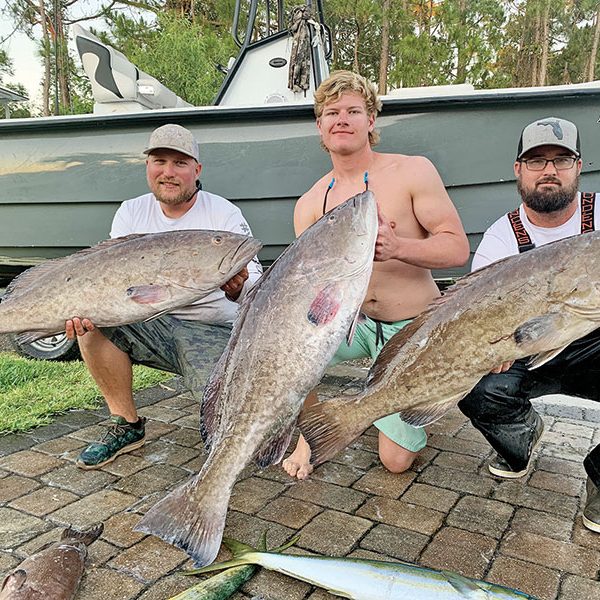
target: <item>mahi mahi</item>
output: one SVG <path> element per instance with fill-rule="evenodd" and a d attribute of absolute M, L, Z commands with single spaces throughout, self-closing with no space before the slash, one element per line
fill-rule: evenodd
<path fill-rule="evenodd" d="M 102 242 L 95 246 L 62 258 L 49 261 L 24 272 L 10 284 L 0 305 L 0 333 L 20 332 L 18 338 L 21 343 L 26 343 L 64 331 L 65 321 L 74 317 L 89 318 L 96 326 L 114 326 L 146 320 L 179 307 L 186 306 L 202 298 L 221 286 L 250 262 L 261 247 L 259 240 L 241 234 L 223 231 L 187 230 L 148 234 L 134 234 Z"/>
<path fill-rule="evenodd" d="M 275 262 L 245 300 L 224 353 L 212 374 L 205 390 L 202 412 L 204 438 L 210 448 L 210 453 L 200 473 L 155 505 L 136 526 L 137 530 L 153 534 L 187 551 L 198 566 L 213 562 L 219 548 L 232 487 L 244 467 L 254 458 L 261 468 L 280 461 L 290 441 L 296 419 L 306 395 L 319 381 L 329 361 L 348 332 L 352 332 L 369 283 L 377 231 L 377 209 L 372 192 L 365 192 L 350 199 L 332 210 L 307 229 Z"/>
<path fill-rule="evenodd" d="M 51 543 L 23 561 L 20 565 L 6 576 L 0 589 L 0 600 L 71 600 L 75 597 L 84 569 L 84 565 L 87 554 L 87 547 L 99 537 L 103 530 L 104 525 L 100 524 L 84 532 L 80 532 L 70 528 L 64 530 L 59 541 Z"/>
<path fill-rule="evenodd" d="M 558 241 L 490 265 L 462 278 L 430 308 L 390 339 L 371 368 L 365 389 L 356 395 L 340 397 L 318 403 L 304 410 L 299 417 L 299 426 L 312 450 L 311 462 L 316 465 L 328 460 L 349 444 L 377 419 L 396 412 L 407 422 L 420 427 L 433 422 L 454 406 L 492 369 L 504 362 L 532 356 L 530 368 L 539 366 L 556 356 L 570 343 L 600 327 L 600 231 Z"/>
<path fill-rule="evenodd" d="M 225 538 L 224 543 L 233 553 L 233 559 L 187 573 L 198 574 L 223 569 L 255 564 L 326 589 L 334 595 L 357 600 L 537 600 L 532 596 L 503 586 L 468 578 L 454 572 L 435 570 L 401 562 L 390 562 L 352 558 L 278 554 L 256 550 L 235 540 Z"/>

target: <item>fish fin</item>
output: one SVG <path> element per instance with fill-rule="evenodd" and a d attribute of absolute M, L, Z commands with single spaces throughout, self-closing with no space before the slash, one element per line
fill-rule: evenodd
<path fill-rule="evenodd" d="M 169 288 L 163 285 L 151 285 L 132 286 L 126 290 L 126 295 L 129 299 L 138 304 L 153 304 L 164 301 L 169 299 L 171 295 Z"/>
<path fill-rule="evenodd" d="M 294 429 L 293 425 L 287 428 L 278 435 L 273 437 L 259 449 L 255 456 L 254 460 L 258 467 L 262 469 L 274 464 L 278 464 L 283 457 L 291 441 Z"/>
<path fill-rule="evenodd" d="M 200 418 L 200 432 L 203 442 L 209 451 L 212 445 L 212 440 L 220 421 L 220 403 L 221 391 L 225 376 L 225 370 L 230 346 L 228 345 L 213 369 L 209 377 L 204 389 L 201 405 Z"/>
<path fill-rule="evenodd" d="M 254 561 L 244 556 L 230 560 L 212 564 L 202 567 L 179 572 L 184 575 L 198 575 L 231 568 L 231 567 L 235 567 L 252 564 L 256 564 Z"/>
<path fill-rule="evenodd" d="M 152 507 L 134 528 L 134 530 L 154 535 L 173 545 L 182 549 L 193 559 L 195 566 L 209 565 L 216 557 L 221 541 L 231 490 L 223 490 L 216 501 L 213 497 L 207 501 L 203 492 L 208 486 L 199 487 L 197 483 L 203 483 L 199 475 L 181 485 Z"/>
<path fill-rule="evenodd" d="M 60 540 L 71 539 L 81 541 L 87 546 L 94 542 L 102 533 L 104 529 L 103 523 L 100 523 L 83 531 L 76 530 L 71 527 L 66 528 L 62 533 Z"/>
<path fill-rule="evenodd" d="M 341 288 L 336 282 L 328 285 L 320 291 L 314 299 L 309 308 L 307 315 L 308 321 L 317 326 L 326 324 L 332 321 L 337 314 L 341 306 L 342 297 Z"/>
<path fill-rule="evenodd" d="M 25 570 L 21 569 L 18 569 L 10 573 L 6 576 L 0 588 L 0 591 L 8 590 L 9 593 L 16 592 L 23 586 L 27 578 L 27 574 Z"/>
<path fill-rule="evenodd" d="M 361 424 L 352 425 L 351 421 L 357 421 L 361 419 L 347 419 L 348 415 L 357 410 L 357 396 L 334 398 L 319 402 L 301 410 L 298 420 L 298 425 L 304 437 L 311 449 L 311 463 L 315 466 L 330 459 L 347 446 L 373 423 L 363 419 Z"/>
<path fill-rule="evenodd" d="M 513 336 L 515 341 L 519 347 L 525 351 L 531 350 L 533 354 L 539 347 L 540 342 L 546 347 L 556 345 L 556 341 L 562 329 L 562 316 L 556 313 L 552 313 L 547 315 L 537 316 L 523 323 L 515 329 Z"/>
<path fill-rule="evenodd" d="M 483 588 L 475 581 L 467 578 L 457 573 L 444 570 L 440 571 L 447 579 L 450 584 L 462 597 L 474 600 L 489 600 L 490 596 L 487 591 Z"/>
<path fill-rule="evenodd" d="M 17 342 L 17 343 L 21 345 L 25 344 L 29 344 L 43 338 L 50 337 L 56 335 L 60 333 L 64 333 L 64 331 L 49 331 L 30 331 L 22 332 L 14 336 Z"/>
<path fill-rule="evenodd" d="M 346 337 L 346 342 L 349 347 L 352 343 L 357 325 L 365 320 L 363 313 L 359 309 L 356 314 L 353 320 Z"/>
<path fill-rule="evenodd" d="M 563 350 L 567 348 L 569 344 L 544 352 L 539 353 L 531 357 L 528 362 L 528 366 L 529 370 L 533 370 L 543 365 L 551 360 L 560 354 Z"/>
<path fill-rule="evenodd" d="M 428 403 L 421 406 L 415 406 L 398 412 L 401 419 L 412 426 L 419 427 L 423 427 L 436 421 L 443 416 L 461 400 L 465 397 L 470 390 L 466 390 L 454 395 L 450 397 L 447 397 L 432 404 Z"/>

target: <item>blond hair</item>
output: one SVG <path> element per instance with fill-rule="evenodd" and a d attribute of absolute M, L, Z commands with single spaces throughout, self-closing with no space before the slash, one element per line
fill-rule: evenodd
<path fill-rule="evenodd" d="M 355 93 L 361 96 L 365 103 L 367 114 L 370 116 L 376 117 L 382 107 L 382 103 L 378 96 L 376 85 L 364 77 L 356 73 L 345 70 L 340 70 L 332 73 L 329 78 L 323 81 L 314 94 L 314 111 L 317 118 L 321 117 L 326 104 L 338 101 L 343 94 L 348 93 Z M 372 130 L 369 134 L 369 142 L 372 147 L 380 141 L 380 136 L 378 131 Z"/>

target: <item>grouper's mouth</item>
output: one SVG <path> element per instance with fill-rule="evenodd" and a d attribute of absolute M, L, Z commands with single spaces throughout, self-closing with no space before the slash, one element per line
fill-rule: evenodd
<path fill-rule="evenodd" d="M 230 271 L 232 267 L 238 267 L 236 272 L 248 264 L 262 247 L 262 242 L 254 238 L 249 237 L 244 240 L 230 253 L 223 258 L 219 265 L 219 272 L 224 274 Z"/>

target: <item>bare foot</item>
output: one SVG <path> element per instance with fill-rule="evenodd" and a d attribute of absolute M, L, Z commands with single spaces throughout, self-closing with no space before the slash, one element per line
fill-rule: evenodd
<path fill-rule="evenodd" d="M 311 452 L 310 447 L 305 440 L 302 435 L 300 435 L 295 449 L 289 457 L 283 461 L 282 465 L 285 471 L 292 477 L 296 477 L 300 480 L 303 480 L 307 478 L 313 470 L 313 467 L 310 463 Z"/>

